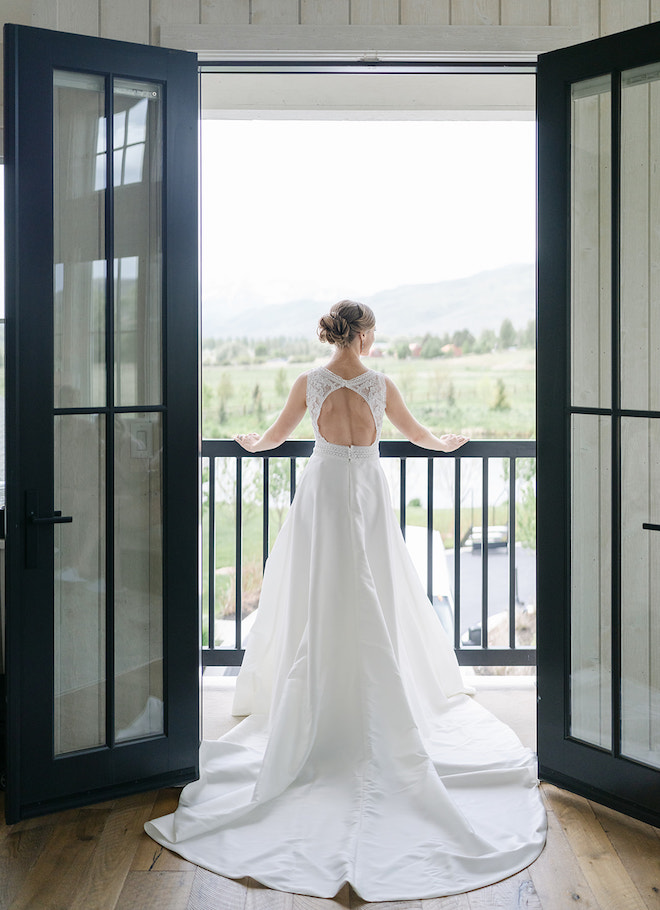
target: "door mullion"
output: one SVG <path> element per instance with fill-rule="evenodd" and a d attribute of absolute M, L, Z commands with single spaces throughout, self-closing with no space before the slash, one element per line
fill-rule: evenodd
<path fill-rule="evenodd" d="M 611 317 L 612 321 L 611 342 L 611 386 L 612 406 L 611 451 L 612 513 L 611 622 L 611 681 L 612 755 L 619 757 L 621 749 L 621 536 L 621 392 L 620 369 L 620 312 L 621 190 L 621 72 L 616 70 L 612 72 L 611 95 Z"/>
<path fill-rule="evenodd" d="M 110 73 L 106 78 L 105 110 L 106 124 L 106 150 L 105 231 L 106 276 L 106 336 L 105 340 L 106 368 L 106 417 L 105 450 L 106 503 L 105 508 L 106 548 L 106 581 L 106 742 L 111 749 L 115 742 L 115 669 L 114 564 L 115 560 L 114 531 L 114 363 L 114 295 L 115 291 L 114 264 L 114 127 L 113 119 L 114 107 L 113 78 Z"/>

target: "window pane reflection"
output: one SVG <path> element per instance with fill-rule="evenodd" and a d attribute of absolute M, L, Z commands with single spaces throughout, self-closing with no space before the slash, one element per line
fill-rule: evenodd
<path fill-rule="evenodd" d="M 611 77 L 607 75 L 572 85 L 571 105 L 571 399 L 574 406 L 609 407 L 611 394 Z"/>
<path fill-rule="evenodd" d="M 100 136 L 105 106 L 103 77 L 56 71 L 54 75 L 54 169 L 53 173 L 54 187 L 54 402 L 56 407 L 98 407 L 106 404 L 105 333 L 106 280 L 105 261 L 105 154 Z"/>
<path fill-rule="evenodd" d="M 660 290 L 660 279 L 657 264 L 660 253 L 660 208 L 658 204 L 658 170 L 660 166 L 660 142 L 658 131 L 660 120 L 660 69 L 656 64 L 622 73 L 621 102 L 621 209 L 620 298 L 621 388 L 621 407 L 630 409 L 655 410 L 660 409 L 660 317 L 657 303 Z"/>
<path fill-rule="evenodd" d="M 644 524 L 660 526 L 660 419 L 623 418 L 621 431 L 622 447 L 622 488 L 625 492 L 622 498 L 621 631 L 621 676 L 622 754 L 660 769 L 660 619 L 657 608 L 660 591 L 660 531 L 644 528 Z"/>
<path fill-rule="evenodd" d="M 611 418 L 592 415 L 573 415 L 571 449 L 571 604 L 570 627 L 571 679 L 571 736 L 605 748 L 611 748 L 611 546 Z"/>
<path fill-rule="evenodd" d="M 115 382 L 116 404 L 124 406 L 156 405 L 162 403 L 162 319 L 162 107 L 160 89 L 158 85 L 117 79 L 114 84 L 115 127 L 114 132 L 115 296 Z"/>
<path fill-rule="evenodd" d="M 55 450 L 54 507 L 73 517 L 73 523 L 54 525 L 54 637 L 55 755 L 101 745 L 105 742 L 105 630 L 106 626 L 105 515 L 105 417 L 98 415 L 66 415 L 54 417 Z"/>
<path fill-rule="evenodd" d="M 115 418 L 115 659 L 116 737 L 119 742 L 163 732 L 163 600 L 162 431 L 160 414 L 126 414 Z"/>

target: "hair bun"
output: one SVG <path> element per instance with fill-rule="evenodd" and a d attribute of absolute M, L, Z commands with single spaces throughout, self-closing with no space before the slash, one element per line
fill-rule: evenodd
<path fill-rule="evenodd" d="M 349 300 L 343 300 L 333 306 L 329 313 L 320 318 L 317 331 L 320 340 L 341 347 L 348 347 L 359 332 L 367 330 L 375 325 L 375 318 L 370 308 Z"/>
<path fill-rule="evenodd" d="M 350 327 L 348 322 L 343 316 L 333 316 L 334 328 L 334 333 L 337 339 L 346 340 L 349 338 L 350 332 Z"/>
<path fill-rule="evenodd" d="M 349 322 L 343 317 L 332 314 L 327 314 L 322 316 L 319 322 L 318 334 L 321 341 L 341 346 L 349 340 L 351 332 Z"/>

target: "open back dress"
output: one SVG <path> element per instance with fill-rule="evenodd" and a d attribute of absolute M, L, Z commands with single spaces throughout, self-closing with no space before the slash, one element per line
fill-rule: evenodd
<path fill-rule="evenodd" d="M 307 399 L 315 434 L 315 446 L 266 565 L 259 606 L 237 682 L 233 714 L 249 716 L 219 740 L 201 743 L 200 778 L 183 789 L 177 811 L 144 826 L 150 837 L 189 860 L 229 878 L 249 876 L 274 889 L 325 897 L 333 897 L 347 881 L 365 901 L 439 897 L 488 885 L 524 868 L 538 856 L 545 841 L 546 819 L 538 788 L 536 759 L 509 728 L 473 700 L 462 679 L 454 652 L 416 574 L 392 508 L 378 450 L 386 399 L 385 376 L 371 369 L 347 381 L 322 366 L 307 373 Z M 341 446 L 324 440 L 317 425 L 325 400 L 338 389 L 350 389 L 368 404 L 375 426 L 375 441 L 369 446 Z"/>

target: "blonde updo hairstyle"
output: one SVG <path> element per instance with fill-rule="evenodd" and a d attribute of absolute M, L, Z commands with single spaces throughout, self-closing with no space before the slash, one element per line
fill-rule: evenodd
<path fill-rule="evenodd" d="M 375 315 L 369 306 L 349 300 L 343 300 L 331 307 L 329 314 L 321 317 L 317 331 L 321 341 L 336 345 L 341 348 L 349 347 L 358 334 L 372 329 L 375 325 Z"/>

